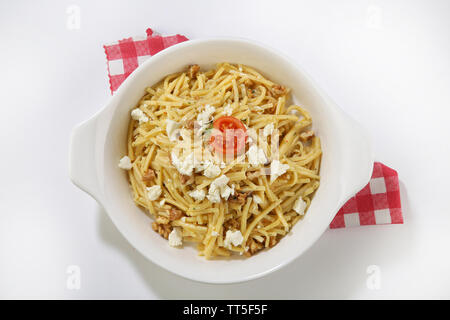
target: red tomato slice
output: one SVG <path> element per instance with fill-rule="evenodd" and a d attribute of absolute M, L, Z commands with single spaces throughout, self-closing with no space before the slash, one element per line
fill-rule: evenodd
<path fill-rule="evenodd" d="M 224 116 L 215 120 L 213 124 L 213 130 L 211 136 L 210 143 L 213 147 L 215 151 L 223 154 L 228 156 L 232 156 L 241 154 L 245 149 L 245 143 L 247 138 L 246 129 L 243 123 L 239 119 L 229 116 Z"/>

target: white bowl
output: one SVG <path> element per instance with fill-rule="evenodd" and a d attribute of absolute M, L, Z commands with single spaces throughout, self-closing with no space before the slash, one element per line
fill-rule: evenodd
<path fill-rule="evenodd" d="M 372 173 L 373 155 L 370 141 L 362 128 L 350 118 L 326 96 L 300 68 L 282 54 L 261 44 L 246 40 L 225 38 L 187 41 L 168 48 L 150 58 L 130 75 L 102 110 L 75 128 L 71 137 L 70 158 L 70 176 L 73 183 L 94 197 L 105 209 L 116 226 L 127 240 L 146 257 L 158 265 L 178 275 L 197 281 L 212 283 L 235 283 L 257 278 L 279 269 L 300 256 L 314 243 L 327 228 L 340 207 L 352 196 L 367 184 Z M 203 68 L 211 68 L 215 63 L 223 62 L 240 63 L 254 67 L 271 80 L 291 88 L 294 101 L 302 105 L 311 113 L 314 129 L 321 139 L 323 151 L 321 170 L 321 184 L 306 215 L 279 244 L 250 258 L 208 261 L 198 256 L 195 248 L 187 247 L 180 249 L 169 247 L 167 242 L 151 229 L 151 220 L 134 204 L 125 172 L 118 168 L 119 159 L 126 154 L 126 136 L 131 110 L 142 96 L 146 86 L 153 85 L 167 75 L 181 70 L 190 64 L 197 63 Z"/>

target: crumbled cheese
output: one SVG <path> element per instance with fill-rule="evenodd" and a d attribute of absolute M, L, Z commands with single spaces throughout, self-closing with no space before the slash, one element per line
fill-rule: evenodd
<path fill-rule="evenodd" d="M 214 231 L 212 231 L 211 235 L 213 236 L 217 236 L 220 234 L 218 232 Z"/>
<path fill-rule="evenodd" d="M 233 246 L 237 246 L 241 245 L 244 239 L 240 231 L 233 231 L 229 230 L 226 232 L 226 236 L 224 242 L 224 246 L 227 248 L 231 248 L 231 243 Z"/>
<path fill-rule="evenodd" d="M 119 160 L 119 165 L 118 163 L 119 168 L 126 170 L 130 170 L 132 168 L 132 164 L 130 158 L 127 156 L 125 156 Z"/>
<path fill-rule="evenodd" d="M 168 136 L 170 141 L 176 141 L 177 137 L 178 134 L 180 130 L 181 124 L 175 121 L 168 119 L 166 121 L 166 130 L 167 136 Z"/>
<path fill-rule="evenodd" d="M 194 199 L 196 200 L 200 200 L 200 201 L 204 199 L 205 197 L 205 191 L 203 190 L 199 190 L 195 189 L 195 190 L 188 192 L 188 195 Z"/>
<path fill-rule="evenodd" d="M 234 195 L 234 185 L 231 187 L 230 187 L 226 185 L 225 186 L 221 188 L 221 197 L 227 201 L 230 195 Z"/>
<path fill-rule="evenodd" d="M 265 164 L 267 161 L 267 159 L 263 150 L 255 145 L 252 145 L 247 152 L 247 156 L 249 161 L 252 166 L 257 166 L 261 164 Z"/>
<path fill-rule="evenodd" d="M 219 203 L 221 201 L 220 194 L 220 190 L 216 189 L 217 190 L 212 190 L 210 186 L 210 188 L 207 197 L 210 202 L 213 203 Z"/>
<path fill-rule="evenodd" d="M 231 116 L 233 111 L 233 110 L 230 104 L 229 104 L 225 107 L 224 108 L 224 114 L 228 115 L 226 116 Z"/>
<path fill-rule="evenodd" d="M 220 167 L 216 165 L 211 162 L 210 161 L 204 170 L 203 175 L 209 178 L 214 178 L 218 176 L 221 172 L 221 171 Z"/>
<path fill-rule="evenodd" d="M 273 160 L 271 163 L 270 168 L 270 172 L 271 176 L 270 180 L 271 182 L 275 181 L 278 177 L 282 175 L 290 168 L 289 165 L 280 163 L 278 160 Z"/>
<path fill-rule="evenodd" d="M 307 204 L 302 198 L 303 197 L 299 196 L 294 205 L 293 210 L 295 211 L 300 215 L 304 215 Z"/>
<path fill-rule="evenodd" d="M 169 235 L 168 239 L 169 245 L 173 247 L 180 246 L 182 245 L 182 231 L 180 227 L 174 227 L 170 234 Z"/>
<path fill-rule="evenodd" d="M 226 167 L 225 161 L 224 163 L 223 160 L 220 164 L 220 168 L 222 169 Z"/>
<path fill-rule="evenodd" d="M 218 178 L 217 178 L 211 183 L 210 188 L 216 189 L 220 189 L 227 185 L 228 181 L 229 183 L 229 179 L 226 175 L 222 175 Z"/>
<path fill-rule="evenodd" d="M 149 120 L 148 118 L 142 110 L 138 108 L 131 110 L 131 115 L 132 119 L 137 120 L 138 120 L 140 124 L 148 121 Z"/>
<path fill-rule="evenodd" d="M 175 152 L 172 151 L 171 156 L 172 163 L 179 172 L 184 175 L 191 176 L 193 172 L 194 168 L 194 153 L 190 153 L 184 160 L 180 160 L 175 153 Z"/>
<path fill-rule="evenodd" d="M 223 175 L 218 178 L 215 179 L 210 185 L 210 186 L 207 197 L 212 203 L 219 203 L 221 199 L 221 194 L 223 193 L 226 197 L 227 193 L 229 197 L 232 191 L 234 194 L 234 190 L 228 187 L 227 184 L 229 182 L 229 178 L 227 176 Z M 230 190 L 226 189 L 228 188 L 232 190 Z"/>
<path fill-rule="evenodd" d="M 272 135 L 272 134 L 274 130 L 274 125 L 275 124 L 272 123 L 268 124 L 264 127 L 263 132 L 263 136 L 266 137 L 270 135 Z"/>
<path fill-rule="evenodd" d="M 210 117 L 215 111 L 215 107 L 208 105 L 206 105 L 204 111 L 198 114 L 197 119 L 198 123 L 199 121 L 200 126 L 203 126 L 207 124 L 211 121 Z"/>
<path fill-rule="evenodd" d="M 159 206 L 162 207 L 165 203 L 166 199 L 162 199 L 159 203 Z"/>
<path fill-rule="evenodd" d="M 186 222 L 186 218 L 184 215 L 181 219 L 182 222 Z"/>
<path fill-rule="evenodd" d="M 162 191 L 161 187 L 158 185 L 154 185 L 154 186 L 145 188 L 147 189 L 147 195 L 149 199 L 149 200 L 153 201 L 157 199 L 161 195 Z"/>
<path fill-rule="evenodd" d="M 257 195 L 253 195 L 253 201 L 257 204 L 262 204 L 262 199 L 258 196 Z"/>

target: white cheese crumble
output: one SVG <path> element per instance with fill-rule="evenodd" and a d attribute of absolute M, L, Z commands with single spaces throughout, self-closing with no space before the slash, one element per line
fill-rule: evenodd
<path fill-rule="evenodd" d="M 253 195 L 253 201 L 257 204 L 262 204 L 262 199 L 258 196 L 257 195 Z"/>
<path fill-rule="evenodd" d="M 225 108 L 224 106 L 224 111 L 223 111 L 227 116 L 231 116 L 233 111 L 233 110 L 230 104 L 228 104 Z"/>
<path fill-rule="evenodd" d="M 168 136 L 170 141 L 176 141 L 177 137 L 178 134 L 180 130 L 181 124 L 173 120 L 167 119 L 166 122 L 166 130 L 167 136 Z"/>
<path fill-rule="evenodd" d="M 180 246 L 182 245 L 182 231 L 180 227 L 174 227 L 170 234 L 169 235 L 168 239 L 169 245 L 173 247 Z"/>
<path fill-rule="evenodd" d="M 226 233 L 226 237 L 224 241 L 224 246 L 227 248 L 231 248 L 231 243 L 233 246 L 237 246 L 241 245 L 244 239 L 240 231 L 234 231 L 228 230 Z"/>
<path fill-rule="evenodd" d="M 268 124 L 264 127 L 263 132 L 263 136 L 266 137 L 270 135 L 272 135 L 273 131 L 274 131 L 274 127 L 273 123 L 269 123 L 271 124 Z"/>
<path fill-rule="evenodd" d="M 247 152 L 247 156 L 250 164 L 253 166 L 257 166 L 261 164 L 265 164 L 267 161 L 267 159 L 263 150 L 255 145 L 252 145 Z"/>
<path fill-rule="evenodd" d="M 155 186 L 145 188 L 147 189 L 147 195 L 149 199 L 149 200 L 153 201 L 157 199 L 158 199 L 162 192 L 162 190 L 160 186 L 158 185 L 153 185 Z"/>
<path fill-rule="evenodd" d="M 179 172 L 184 175 L 191 176 L 193 172 L 194 168 L 194 153 L 190 153 L 184 160 L 179 159 L 173 150 L 171 153 L 171 157 L 172 163 Z"/>
<path fill-rule="evenodd" d="M 210 118 L 215 111 L 215 107 L 208 105 L 206 105 L 204 111 L 198 114 L 197 119 L 198 123 L 199 121 L 200 126 L 203 126 L 209 123 L 210 122 Z"/>
<path fill-rule="evenodd" d="M 228 200 L 228 199 L 230 195 L 234 195 L 234 185 L 231 187 L 230 187 L 226 185 L 222 188 L 221 189 L 221 193 L 220 193 L 222 198 L 226 200 Z"/>
<path fill-rule="evenodd" d="M 223 175 L 215 179 L 210 185 L 207 197 L 212 203 L 219 203 L 221 199 L 221 193 L 224 193 L 225 196 L 227 192 L 226 186 L 228 189 L 227 183 L 229 182 L 229 178 L 227 176 Z M 231 189 L 229 192 L 230 192 L 231 195 Z"/>
<path fill-rule="evenodd" d="M 208 200 L 213 203 L 219 203 L 221 201 L 220 194 L 220 190 L 211 190 L 211 188 L 210 188 L 207 196 Z"/>
<path fill-rule="evenodd" d="M 166 199 L 162 199 L 159 203 L 159 206 L 162 207 L 165 203 Z"/>
<path fill-rule="evenodd" d="M 132 164 L 130 158 L 127 156 L 123 156 L 119 161 L 119 165 L 118 163 L 119 168 L 126 170 L 130 170 L 132 168 Z"/>
<path fill-rule="evenodd" d="M 148 121 L 149 120 L 148 118 L 142 110 L 138 108 L 131 110 L 131 115 L 132 119 L 137 120 L 138 120 L 140 124 Z"/>
<path fill-rule="evenodd" d="M 204 170 L 203 175 L 209 178 L 214 178 L 220 175 L 221 171 L 220 167 L 216 165 L 211 162 L 209 162 Z"/>
<path fill-rule="evenodd" d="M 271 176 L 270 180 L 271 182 L 275 181 L 278 177 L 282 175 L 290 168 L 289 165 L 280 163 L 278 160 L 273 160 L 271 163 L 270 168 L 270 172 Z"/>
<path fill-rule="evenodd" d="M 218 232 L 214 231 L 212 231 L 211 235 L 213 236 L 217 236 L 220 234 Z"/>
<path fill-rule="evenodd" d="M 304 215 L 307 204 L 302 198 L 303 197 L 299 196 L 294 205 L 293 210 L 295 211 L 300 215 Z"/>
<path fill-rule="evenodd" d="M 205 191 L 203 190 L 194 190 L 189 192 L 188 191 L 188 195 L 194 199 L 196 200 L 200 200 L 200 201 L 204 199 L 205 197 Z"/>

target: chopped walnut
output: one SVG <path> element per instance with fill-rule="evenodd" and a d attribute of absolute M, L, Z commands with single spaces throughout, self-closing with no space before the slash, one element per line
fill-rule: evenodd
<path fill-rule="evenodd" d="M 287 94 L 287 90 L 284 86 L 278 85 L 274 85 L 271 89 L 272 93 L 276 96 L 281 96 Z"/>
<path fill-rule="evenodd" d="M 233 203 L 237 203 L 242 205 L 245 204 L 245 203 L 247 196 L 248 198 L 249 192 L 235 192 L 235 194 L 231 196 L 230 195 L 229 201 Z"/>
<path fill-rule="evenodd" d="M 169 235 L 172 230 L 172 226 L 171 226 L 168 224 L 158 224 L 157 222 L 153 222 L 152 225 L 153 230 L 161 235 L 163 238 L 168 239 Z"/>
<path fill-rule="evenodd" d="M 187 184 L 188 183 L 192 183 L 194 179 L 194 175 L 190 176 L 182 174 L 180 176 L 180 180 L 183 185 Z"/>
<path fill-rule="evenodd" d="M 229 219 L 231 220 L 227 220 L 224 224 L 225 229 L 232 230 L 239 230 L 240 228 L 240 222 L 236 219 Z"/>
<path fill-rule="evenodd" d="M 159 224 L 167 224 L 169 223 L 169 219 L 163 216 L 159 216 L 156 218 L 156 222 Z"/>
<path fill-rule="evenodd" d="M 197 74 L 200 69 L 199 65 L 195 64 L 194 65 L 190 65 L 189 68 L 189 76 L 191 79 L 195 78 Z"/>
<path fill-rule="evenodd" d="M 250 87 L 254 85 L 254 82 L 251 80 L 247 78 L 244 82 L 244 84 L 248 87 Z"/>
<path fill-rule="evenodd" d="M 270 237 L 269 243 L 269 247 L 271 248 L 277 244 L 279 240 L 276 236 L 272 236 L 274 237 Z"/>
<path fill-rule="evenodd" d="M 176 220 L 180 219 L 183 215 L 183 212 L 181 210 L 173 208 L 171 208 L 169 212 L 169 217 L 170 221 Z"/>
<path fill-rule="evenodd" d="M 314 132 L 312 131 L 305 131 L 307 132 L 303 132 L 300 134 L 300 138 L 302 141 L 306 141 L 308 140 L 314 136 Z"/>
<path fill-rule="evenodd" d="M 155 179 L 156 178 L 155 171 L 152 169 L 148 169 L 146 173 L 142 176 L 142 180 L 145 182 L 149 182 Z"/>
<path fill-rule="evenodd" d="M 245 252 L 245 255 L 249 257 L 253 255 L 264 248 L 263 244 L 259 243 L 253 239 L 251 239 L 247 242 L 247 246 L 250 248 Z"/>
<path fill-rule="evenodd" d="M 184 122 L 184 127 L 188 129 L 194 129 L 195 124 L 195 120 L 193 119 L 191 119 Z"/>

